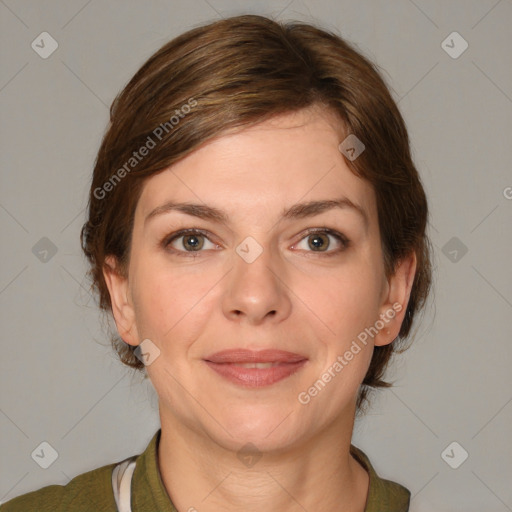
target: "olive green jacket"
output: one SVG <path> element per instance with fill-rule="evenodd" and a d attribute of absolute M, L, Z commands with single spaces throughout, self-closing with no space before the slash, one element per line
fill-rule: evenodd
<path fill-rule="evenodd" d="M 15 498 L 0 506 L 0 512 L 116 512 L 117 509 L 112 488 L 112 471 L 117 463 L 113 463 L 77 476 L 64 486 L 51 485 Z M 132 483 L 131 512 L 177 512 L 170 499 L 161 480 L 157 464 L 157 450 L 161 429 L 155 434 L 144 452 L 137 457 Z M 365 454 L 357 448 L 351 445 L 350 451 L 369 473 L 369 490 L 365 512 L 405 512 L 409 511 L 410 492 L 400 484 L 379 478 Z"/>

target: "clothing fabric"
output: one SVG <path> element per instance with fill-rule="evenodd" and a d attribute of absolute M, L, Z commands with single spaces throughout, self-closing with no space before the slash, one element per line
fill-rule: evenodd
<path fill-rule="evenodd" d="M 116 462 L 82 474 L 75 477 L 65 486 L 53 485 L 19 496 L 0 506 L 0 512 L 118 512 L 113 489 L 113 472 L 118 463 Z M 177 512 L 167 493 L 160 476 L 157 459 L 157 453 L 161 430 L 157 430 L 144 452 L 136 457 L 131 483 L 131 512 Z M 353 456 L 369 473 L 369 488 L 365 512 L 409 512 L 410 491 L 398 483 L 380 478 L 375 471 L 366 455 L 351 444 L 350 451 Z"/>

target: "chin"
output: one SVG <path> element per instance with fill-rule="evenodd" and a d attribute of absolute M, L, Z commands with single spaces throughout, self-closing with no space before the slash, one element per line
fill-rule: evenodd
<path fill-rule="evenodd" d="M 225 417 L 222 423 L 226 430 L 222 429 L 218 432 L 223 439 L 218 443 L 233 451 L 238 451 L 243 446 L 250 442 L 261 451 L 269 451 L 284 448 L 292 442 L 292 438 L 296 438 L 299 434 L 297 430 L 297 411 L 287 411 L 282 406 L 277 410 L 269 410 L 263 411 L 259 408 L 253 406 L 249 412 L 245 410 L 232 410 L 229 417 Z"/>

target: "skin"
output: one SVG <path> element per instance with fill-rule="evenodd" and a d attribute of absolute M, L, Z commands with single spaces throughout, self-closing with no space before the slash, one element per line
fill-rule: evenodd
<path fill-rule="evenodd" d="M 158 394 L 162 434 L 158 452 L 160 473 L 165 487 L 178 510 L 219 511 L 364 511 L 368 488 L 368 475 L 349 453 L 358 389 L 367 371 L 374 347 L 391 343 L 398 334 L 406 308 L 416 266 L 414 254 L 403 261 L 389 279 L 385 274 L 374 191 L 370 184 L 352 174 L 338 146 L 345 137 L 341 124 L 328 112 L 316 107 L 282 115 L 249 128 L 222 134 L 170 168 L 147 179 L 136 209 L 128 271 L 116 271 L 116 260 L 108 258 L 104 273 L 111 295 L 114 318 L 123 341 L 135 345 L 148 338 L 161 352 L 146 369 Z M 217 351 L 240 347 L 256 350 L 275 348 L 303 354 L 309 361 L 300 371 L 270 386 L 248 389 L 227 381 L 207 366 L 203 359 Z M 403 307 L 335 376 L 306 406 L 298 400 L 299 393 L 307 391 L 367 327 L 374 326 L 380 315 L 392 309 L 394 303 Z M 362 207 L 368 222 L 353 208 L 333 209 L 308 218 L 281 220 L 281 212 L 295 203 L 343 197 Z M 230 222 L 226 225 L 173 211 L 144 220 L 151 211 L 169 201 L 201 203 L 224 210 Z M 199 236 L 200 252 L 189 249 L 199 241 L 189 235 L 175 240 L 169 245 L 186 256 L 178 256 L 159 242 L 184 227 L 205 230 L 209 238 Z M 235 250 L 249 235 L 264 249 L 259 258 L 248 264 Z M 312 243 L 317 235 L 306 233 L 309 228 L 331 228 L 351 240 L 346 248 L 333 236 L 321 235 L 323 252 Z M 251 467 L 242 463 L 236 454 L 249 442 L 263 456 Z"/>

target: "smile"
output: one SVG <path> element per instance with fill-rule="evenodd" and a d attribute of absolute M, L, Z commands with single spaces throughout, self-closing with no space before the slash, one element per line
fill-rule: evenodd
<path fill-rule="evenodd" d="M 265 351 L 255 352 L 243 350 L 234 350 L 217 353 L 204 361 L 217 375 L 228 381 L 244 388 L 257 388 L 269 386 L 281 381 L 301 370 L 309 360 L 303 356 L 281 351 Z"/>

